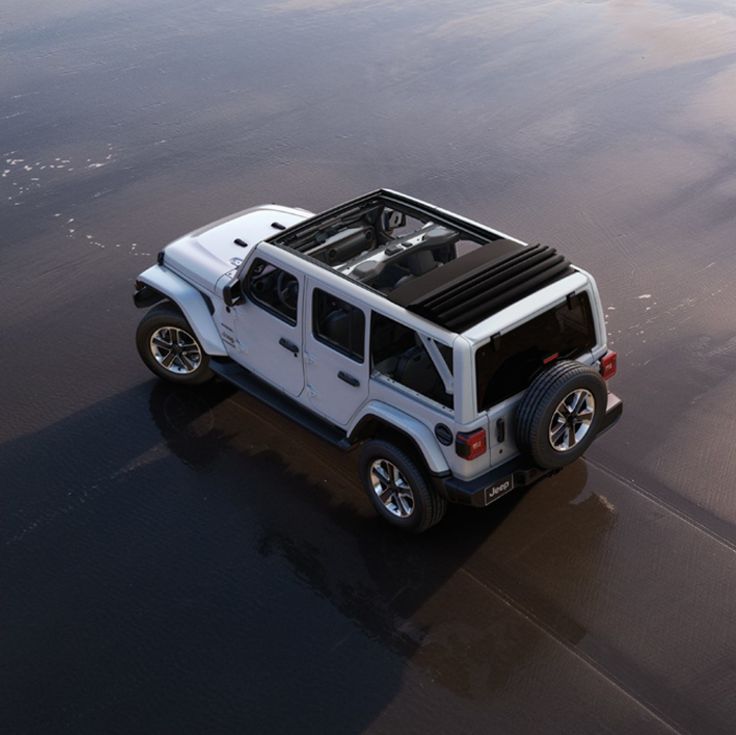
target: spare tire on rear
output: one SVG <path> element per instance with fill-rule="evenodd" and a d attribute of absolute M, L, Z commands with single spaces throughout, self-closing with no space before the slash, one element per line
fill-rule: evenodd
<path fill-rule="evenodd" d="M 587 450 L 598 432 L 605 414 L 607 403 L 607 387 L 600 374 L 592 368 L 574 361 L 565 360 L 554 364 L 539 374 L 532 382 L 517 408 L 515 431 L 516 442 L 520 450 L 530 456 L 537 466 L 547 469 L 558 469 L 576 460 Z"/>

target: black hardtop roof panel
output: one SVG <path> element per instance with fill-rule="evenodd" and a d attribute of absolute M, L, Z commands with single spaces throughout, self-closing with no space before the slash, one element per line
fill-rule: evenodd
<path fill-rule="evenodd" d="M 420 300 L 428 299 L 438 292 L 443 292 L 456 283 L 462 283 L 473 275 L 477 271 L 486 267 L 488 263 L 524 249 L 524 245 L 505 239 L 501 239 L 480 247 L 425 274 L 414 278 L 400 285 L 389 294 L 389 299 L 402 306 L 407 307 Z"/>
<path fill-rule="evenodd" d="M 441 326 L 456 332 L 462 332 L 518 300 L 572 273 L 572 267 L 568 260 L 554 249 L 544 245 L 525 246 L 503 239 L 485 246 L 394 290 L 388 297 L 392 301 Z M 456 263 L 454 276 L 447 280 L 446 268 Z M 500 251 L 495 248 L 503 242 Z M 472 267 L 463 268 L 461 263 Z"/>

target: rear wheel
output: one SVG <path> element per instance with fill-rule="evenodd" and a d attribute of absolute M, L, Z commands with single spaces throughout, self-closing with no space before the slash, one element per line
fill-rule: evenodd
<path fill-rule="evenodd" d="M 162 378 L 175 383 L 192 385 L 204 383 L 215 376 L 208 366 L 209 359 L 195 335 L 193 330 L 179 309 L 171 303 L 165 303 L 156 306 L 146 313 L 137 328 L 136 341 L 139 353 L 144 363 L 153 373 Z"/>
<path fill-rule="evenodd" d="M 440 521 L 446 510 L 446 500 L 432 488 L 426 476 L 409 455 L 389 442 L 377 440 L 371 440 L 364 445 L 360 459 L 360 475 L 363 486 L 378 514 L 394 526 L 415 533 L 423 532 Z"/>

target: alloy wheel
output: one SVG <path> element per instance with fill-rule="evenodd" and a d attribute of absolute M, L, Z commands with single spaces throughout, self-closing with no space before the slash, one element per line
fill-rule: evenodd
<path fill-rule="evenodd" d="M 180 328 L 171 326 L 165 326 L 154 331 L 149 340 L 150 351 L 157 363 L 170 372 L 179 375 L 186 375 L 195 372 L 202 362 L 202 352 L 195 338 L 186 331 Z"/>
<path fill-rule="evenodd" d="M 373 461 L 370 467 L 370 482 L 374 492 L 389 513 L 399 518 L 408 518 L 414 512 L 414 497 L 411 487 L 397 466 L 388 460 L 380 458 Z"/>
<path fill-rule="evenodd" d="M 559 452 L 565 452 L 575 447 L 588 434 L 595 415 L 595 399 L 590 391 L 583 389 L 577 389 L 568 394 L 559 404 L 553 413 L 549 428 L 549 440 L 552 447 Z"/>

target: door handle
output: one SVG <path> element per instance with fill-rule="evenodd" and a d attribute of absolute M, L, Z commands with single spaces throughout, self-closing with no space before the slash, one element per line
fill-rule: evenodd
<path fill-rule="evenodd" d="M 360 387 L 360 381 L 356 378 L 349 374 L 343 371 L 339 371 L 337 375 L 340 379 L 352 386 L 356 387 Z"/>
<path fill-rule="evenodd" d="M 279 339 L 279 345 L 290 351 L 296 357 L 299 351 L 299 347 L 295 344 L 283 337 Z"/>

